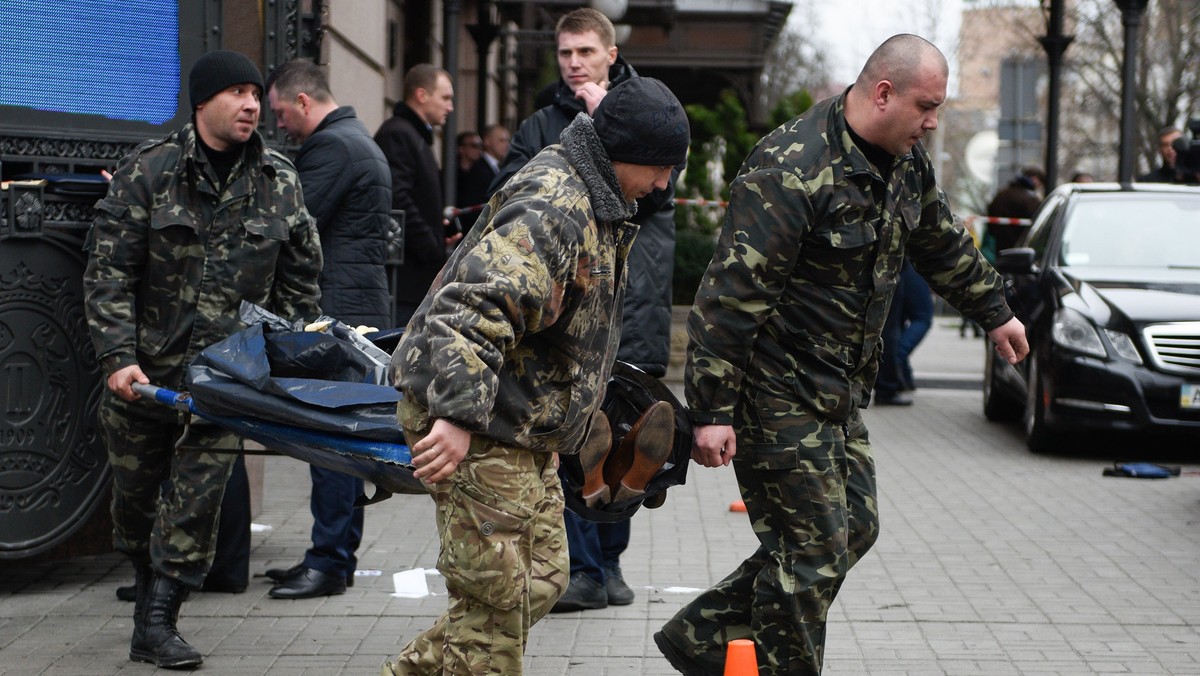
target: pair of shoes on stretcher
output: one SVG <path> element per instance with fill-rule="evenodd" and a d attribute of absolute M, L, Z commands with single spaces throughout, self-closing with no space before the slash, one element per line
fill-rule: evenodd
<path fill-rule="evenodd" d="M 588 438 L 580 452 L 580 460 L 585 476 L 582 496 L 588 507 L 596 507 L 613 502 L 622 502 L 642 497 L 649 482 L 670 457 L 673 446 L 675 431 L 674 409 L 670 403 L 659 401 L 646 410 L 614 448 L 610 423 L 603 412 L 598 412 Z"/>

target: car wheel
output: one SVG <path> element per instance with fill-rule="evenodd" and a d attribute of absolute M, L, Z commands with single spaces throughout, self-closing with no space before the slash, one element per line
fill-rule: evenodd
<path fill-rule="evenodd" d="M 983 377 L 983 411 L 986 419 L 993 422 L 1010 421 L 1017 420 L 1021 414 L 1020 403 L 1004 395 L 997 386 L 997 376 L 996 369 L 1001 367 L 995 356 L 995 352 L 990 341 L 985 341 L 985 361 Z"/>
<path fill-rule="evenodd" d="M 1049 427 L 1045 420 L 1045 412 L 1046 406 L 1041 378 L 1038 369 L 1037 357 L 1032 352 L 1027 356 L 1028 370 L 1026 384 L 1026 399 L 1023 419 L 1027 446 L 1033 453 L 1044 453 L 1052 450 L 1056 446 L 1057 436 Z"/>

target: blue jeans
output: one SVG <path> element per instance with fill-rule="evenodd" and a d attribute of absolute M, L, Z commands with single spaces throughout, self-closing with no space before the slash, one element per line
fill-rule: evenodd
<path fill-rule="evenodd" d="M 596 523 L 583 518 L 568 510 L 563 513 L 570 557 L 570 571 L 572 575 L 578 572 L 584 572 L 591 579 L 602 585 L 606 583 L 605 570 L 618 565 L 620 556 L 628 546 L 631 531 L 630 520 L 624 520 L 613 523 Z"/>
<path fill-rule="evenodd" d="M 908 389 L 915 389 L 913 373 L 910 361 L 910 355 L 931 328 L 934 311 L 934 303 L 929 286 L 907 261 L 902 271 L 903 287 L 903 296 L 900 300 L 902 327 L 897 345 L 896 356 L 902 380 Z"/>

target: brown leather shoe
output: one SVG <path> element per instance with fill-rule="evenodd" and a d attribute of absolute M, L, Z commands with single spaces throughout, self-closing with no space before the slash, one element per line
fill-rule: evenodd
<path fill-rule="evenodd" d="M 612 502 L 619 502 L 636 498 L 644 494 L 646 486 L 671 455 L 675 430 L 674 409 L 670 403 L 659 401 L 647 409 L 623 438 L 615 456 L 605 463 L 604 476 L 612 492 Z"/>
<path fill-rule="evenodd" d="M 612 447 L 611 426 L 604 411 L 597 411 L 588 437 L 580 451 L 579 460 L 584 472 L 585 479 L 581 494 L 588 507 L 595 507 L 609 502 L 611 498 L 610 488 L 605 481 L 604 465 Z"/>

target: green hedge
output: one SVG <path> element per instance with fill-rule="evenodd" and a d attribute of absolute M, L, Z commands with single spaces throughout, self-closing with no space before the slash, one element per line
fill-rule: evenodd
<path fill-rule="evenodd" d="M 715 250 L 715 234 L 691 228 L 679 228 L 676 233 L 675 260 L 672 293 L 672 303 L 678 305 L 691 305 L 704 274 Z"/>

